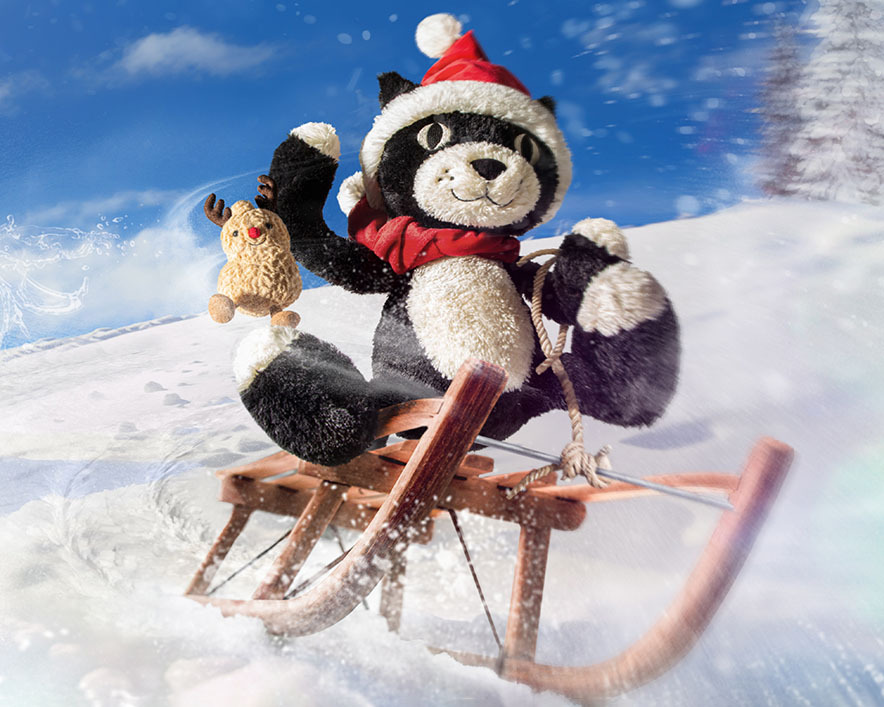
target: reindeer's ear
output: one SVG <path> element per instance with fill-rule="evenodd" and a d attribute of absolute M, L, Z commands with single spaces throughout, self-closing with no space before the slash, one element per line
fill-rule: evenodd
<path fill-rule="evenodd" d="M 379 95 L 380 106 L 382 109 L 393 99 L 402 94 L 415 89 L 418 85 L 401 76 L 395 72 L 389 72 L 378 75 L 378 79 L 380 88 Z"/>
<path fill-rule="evenodd" d="M 539 98 L 538 98 L 536 102 L 542 105 L 546 108 L 555 116 L 555 110 L 556 106 L 555 102 L 553 98 L 549 96 L 544 96 Z"/>

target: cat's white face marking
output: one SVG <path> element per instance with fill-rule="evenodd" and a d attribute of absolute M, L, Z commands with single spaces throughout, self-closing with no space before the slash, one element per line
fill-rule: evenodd
<path fill-rule="evenodd" d="M 459 225 L 478 228 L 496 228 L 519 222 L 535 208 L 541 193 L 541 186 L 532 165 L 520 153 L 498 144 L 489 142 L 467 142 L 446 147 L 431 155 L 419 166 L 414 179 L 414 197 L 424 212 L 442 221 Z"/>

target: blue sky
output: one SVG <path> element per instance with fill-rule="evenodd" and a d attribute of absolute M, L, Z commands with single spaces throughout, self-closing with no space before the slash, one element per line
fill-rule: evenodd
<path fill-rule="evenodd" d="M 600 2 L 503 0 L 478 3 L 242 2 L 84 2 L 2 0 L 4 21 L 0 31 L 0 332 L 2 346 L 201 309 L 222 260 L 215 227 L 203 219 L 199 203 L 209 191 L 218 191 L 230 201 L 252 195 L 255 176 L 267 168 L 273 150 L 291 127 L 316 119 L 334 124 L 342 138 L 341 179 L 357 170 L 357 149 L 377 110 L 376 74 L 390 69 L 418 81 L 431 63 L 413 44 L 414 29 L 422 17 L 441 10 L 458 15 L 474 31 L 492 60 L 508 66 L 536 96 L 553 95 L 575 161 L 575 179 L 559 217 L 544 230 L 548 236 L 589 215 L 634 225 L 713 211 L 758 194 L 748 172 L 757 143 L 757 85 L 768 52 L 773 19 L 802 17 L 805 3 L 726 0 L 635 0 Z M 331 199 L 326 213 L 331 226 L 344 233 L 344 218 Z"/>

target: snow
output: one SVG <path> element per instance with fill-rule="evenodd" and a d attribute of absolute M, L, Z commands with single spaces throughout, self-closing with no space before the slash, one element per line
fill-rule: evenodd
<path fill-rule="evenodd" d="M 230 360 L 239 339 L 267 322 L 240 316 L 222 326 L 203 316 L 159 320 L 65 340 L 45 341 L 0 353 L 0 548 L 0 705 L 396 705 L 457 703 L 564 705 L 568 700 L 502 681 L 487 669 L 469 668 L 428 650 L 428 644 L 492 652 L 493 642 L 450 524 L 440 522 L 432 544 L 410 548 L 403 635 L 390 634 L 376 613 L 360 609 L 326 633 L 290 640 L 269 637 L 256 620 L 224 617 L 179 596 L 230 512 L 217 498 L 215 470 L 260 458 L 276 450 L 238 402 Z M 587 421 L 588 445 L 614 444 L 614 468 L 631 473 L 738 468 L 756 437 L 768 433 L 796 447 L 797 461 L 752 557 L 710 629 L 681 664 L 653 683 L 612 702 L 629 705 L 875 704 L 884 699 L 884 618 L 882 546 L 884 381 L 879 364 L 884 300 L 884 208 L 780 201 L 744 204 L 713 215 L 629 229 L 633 262 L 653 272 L 669 291 L 683 326 L 684 359 L 680 389 L 667 416 L 649 430 L 625 430 Z M 552 663 L 581 664 L 607 657 L 628 644 L 666 608 L 707 538 L 717 511 L 668 498 L 592 506 L 583 529 L 553 538 L 538 658 Z M 296 305 L 305 330 L 333 342 L 367 371 L 374 324 L 383 298 L 320 288 L 306 291 Z M 504 627 L 516 531 L 466 513 L 461 521 L 499 629 Z M 238 566 L 290 527 L 290 519 L 256 515 L 220 573 Z M 534 420 L 515 441 L 554 453 L 568 440 L 563 412 Z M 254 567 L 223 589 L 230 596 L 246 596 L 267 566 Z M 322 539 L 304 576 L 339 553 L 334 538 Z M 522 462 L 495 453 L 500 469 L 515 470 Z"/>

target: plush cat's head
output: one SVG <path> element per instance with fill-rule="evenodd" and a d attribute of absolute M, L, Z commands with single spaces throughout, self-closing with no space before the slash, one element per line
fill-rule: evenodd
<path fill-rule="evenodd" d="M 381 112 L 364 141 L 360 154 L 362 172 L 346 181 L 339 200 L 346 212 L 354 203 L 344 195 L 359 179 L 370 206 L 386 211 L 389 217 L 410 216 L 429 227 L 461 227 L 517 235 L 552 218 L 560 206 L 571 179 L 571 156 L 556 122 L 552 98 L 533 99 L 519 80 L 503 67 L 490 63 L 471 31 L 460 37 L 460 23 L 450 15 L 433 15 L 418 25 L 417 44 L 427 55 L 440 58 L 417 85 L 393 72 L 379 76 Z"/>

